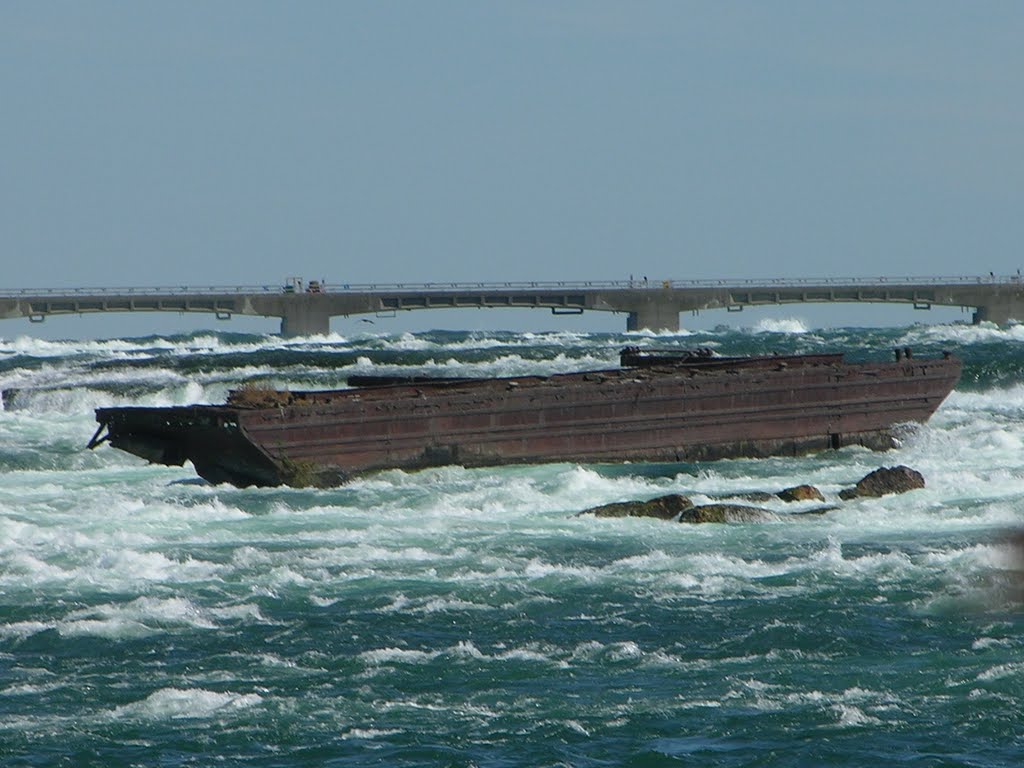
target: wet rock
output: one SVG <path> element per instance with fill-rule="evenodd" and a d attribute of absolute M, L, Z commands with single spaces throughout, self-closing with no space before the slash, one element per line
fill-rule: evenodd
<path fill-rule="evenodd" d="M 731 494 L 715 496 L 714 498 L 725 499 L 737 499 L 757 503 L 762 503 L 775 501 L 778 497 L 772 493 L 761 491 L 749 491 Z"/>
<path fill-rule="evenodd" d="M 693 503 L 688 497 L 678 494 L 669 494 L 644 501 L 631 501 L 617 502 L 588 509 L 577 514 L 591 514 L 598 517 L 609 518 L 636 517 L 651 517 L 670 521 L 682 512 L 693 507 Z"/>
<path fill-rule="evenodd" d="M 857 483 L 855 487 L 842 490 L 839 495 L 841 499 L 847 500 L 860 497 L 879 497 L 892 494 L 898 494 L 925 487 L 925 482 L 921 473 L 902 465 L 892 467 L 883 467 L 868 474 Z"/>
<path fill-rule="evenodd" d="M 785 489 L 777 493 L 776 496 L 786 502 L 812 501 L 825 501 L 825 497 L 815 486 L 804 484 Z"/>
<path fill-rule="evenodd" d="M 826 513 L 840 509 L 839 505 L 825 505 L 796 511 L 788 514 L 793 517 L 800 516 L 813 516 L 822 515 Z"/>
<path fill-rule="evenodd" d="M 679 518 L 679 522 L 695 524 L 704 523 L 737 523 L 762 522 L 779 519 L 775 514 L 765 509 L 735 504 L 711 504 L 698 506 L 683 510 Z"/>

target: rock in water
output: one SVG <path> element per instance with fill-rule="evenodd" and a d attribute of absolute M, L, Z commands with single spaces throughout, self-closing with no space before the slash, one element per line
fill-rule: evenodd
<path fill-rule="evenodd" d="M 688 497 L 678 494 L 669 494 L 644 501 L 627 501 L 608 504 L 584 510 L 578 514 L 592 514 L 598 517 L 612 518 L 631 517 L 651 517 L 666 520 L 674 519 L 681 511 L 693 508 L 693 503 Z"/>
<path fill-rule="evenodd" d="M 735 523 L 762 522 L 778 519 L 776 515 L 764 509 L 742 505 L 730 504 L 711 504 L 709 505 L 695 506 L 689 509 L 683 510 L 678 521 L 682 523 Z"/>
<path fill-rule="evenodd" d="M 790 517 L 794 517 L 817 516 L 826 514 L 826 513 L 840 509 L 839 505 L 825 505 L 801 510 L 789 514 Z"/>
<path fill-rule="evenodd" d="M 721 495 L 716 495 L 711 498 L 720 499 L 737 499 L 750 502 L 761 503 L 770 502 L 774 501 L 778 498 L 775 494 L 763 491 L 747 491 Z"/>
<path fill-rule="evenodd" d="M 813 500 L 816 501 L 825 501 L 825 497 L 815 486 L 804 484 L 785 489 L 777 493 L 776 496 L 786 502 L 793 502 Z"/>
<path fill-rule="evenodd" d="M 902 465 L 892 467 L 882 467 L 870 473 L 860 480 L 854 488 L 845 489 L 839 493 L 841 499 L 849 499 L 861 497 L 880 497 L 886 495 L 904 493 L 908 491 L 926 487 L 922 473 Z"/>

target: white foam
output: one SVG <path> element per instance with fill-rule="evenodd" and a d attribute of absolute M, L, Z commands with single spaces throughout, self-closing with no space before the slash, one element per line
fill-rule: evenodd
<path fill-rule="evenodd" d="M 845 727 L 853 727 L 879 724 L 882 722 L 879 718 L 865 714 L 859 707 L 843 704 L 837 704 L 832 707 L 833 711 L 836 713 L 839 725 Z"/>
<path fill-rule="evenodd" d="M 390 647 L 361 652 L 358 656 L 359 660 L 370 665 L 395 664 L 419 664 L 427 662 L 437 657 L 440 652 L 430 652 Z"/>
<path fill-rule="evenodd" d="M 365 729 L 357 728 L 353 728 L 340 735 L 343 740 L 354 739 L 372 740 L 402 733 L 402 731 L 397 729 L 377 729 L 369 728 Z"/>
<path fill-rule="evenodd" d="M 32 358 L 99 357 L 111 359 L 132 359 L 136 357 L 143 359 L 157 355 L 169 354 L 181 356 L 198 354 L 215 355 L 286 349 L 313 349 L 327 351 L 356 342 L 387 337 L 382 334 L 366 334 L 351 338 L 334 333 L 327 335 L 287 338 L 266 334 L 256 340 L 228 340 L 213 334 L 193 336 L 175 339 L 162 337 L 95 340 L 47 340 L 24 336 L 11 340 L 0 337 L 0 355 L 21 355 Z"/>
<path fill-rule="evenodd" d="M 51 623 L 38 621 L 23 621 L 4 624 L 0 624 L 0 637 L 7 638 L 23 639 L 52 628 L 54 627 Z"/>
<path fill-rule="evenodd" d="M 189 719 L 202 719 L 221 716 L 252 708 L 262 703 L 262 697 L 256 693 L 242 694 L 227 692 L 218 692 L 201 689 L 164 688 L 153 693 L 144 700 L 116 708 L 111 714 L 114 719 L 145 720 L 155 721 Z"/>
<path fill-rule="evenodd" d="M 762 712 L 777 712 L 809 707 L 816 709 L 826 707 L 835 713 L 837 724 L 842 727 L 852 727 L 877 724 L 883 721 L 873 713 L 901 712 L 904 708 L 904 703 L 899 697 L 889 692 L 868 690 L 856 687 L 841 691 L 793 690 L 785 686 L 748 678 L 737 680 L 731 691 L 724 696 L 725 700 L 739 700 Z"/>
<path fill-rule="evenodd" d="M 638 337 L 660 339 L 679 337 L 685 337 L 697 335 L 697 332 L 681 328 L 677 330 L 659 329 L 661 330 L 642 329 L 631 331 L 627 331 L 624 335 L 628 337 Z"/>
<path fill-rule="evenodd" d="M 808 328 L 804 320 L 793 317 L 787 318 L 761 318 L 752 329 L 754 333 L 771 333 L 799 335 L 808 333 Z"/>
<path fill-rule="evenodd" d="M 0 626 L 0 636 L 26 637 L 47 630 L 56 630 L 62 638 L 72 638 L 89 636 L 115 640 L 131 639 L 184 630 L 216 630 L 223 622 L 247 621 L 263 621 L 257 606 L 231 606 L 223 608 L 202 608 L 185 598 L 159 598 L 141 597 L 124 604 L 110 603 L 72 612 L 62 618 L 46 622 L 22 622 Z"/>
<path fill-rule="evenodd" d="M 157 634 L 157 630 L 133 620 L 122 617 L 114 617 L 106 619 L 84 619 L 59 624 L 58 630 L 62 636 L 71 638 L 76 637 L 90 636 L 114 640 L 119 640 L 144 637 Z"/>
<path fill-rule="evenodd" d="M 0 691 L 0 695 L 7 696 L 37 696 L 66 688 L 65 682 L 53 682 L 46 684 L 31 684 L 31 683 L 12 685 Z"/>
<path fill-rule="evenodd" d="M 240 604 L 220 607 L 215 607 L 206 609 L 209 615 L 215 618 L 223 621 L 242 622 L 265 623 L 267 620 L 263 615 L 258 605 L 251 603 Z"/>
<path fill-rule="evenodd" d="M 931 343 L 935 344 L 946 343 L 958 346 L 967 346 L 973 344 L 999 342 L 1019 343 L 1024 341 L 1024 325 L 1015 324 L 1002 328 L 987 321 L 976 325 L 963 323 L 958 323 L 914 326 L 895 342 L 893 346 L 911 346 Z"/>
<path fill-rule="evenodd" d="M 373 668 L 407 665 L 422 665 L 441 660 L 485 663 L 490 664 L 536 664 L 566 668 L 574 652 L 548 645 L 532 644 L 505 649 L 498 649 L 493 653 L 484 652 L 469 640 L 464 640 L 446 648 L 428 651 L 390 647 L 364 651 L 357 655 L 358 660 L 368 667 Z M 596 643 L 605 656 L 627 660 L 645 656 L 635 644 L 627 642 L 606 647 Z"/>
<path fill-rule="evenodd" d="M 981 637 L 973 642 L 971 648 L 978 651 L 987 650 L 991 648 L 1012 647 L 1013 643 L 1009 640 L 1004 638 Z"/>
<path fill-rule="evenodd" d="M 589 738 L 591 734 L 584 726 L 577 721 L 572 719 L 564 721 L 564 724 L 569 730 Z"/>
<path fill-rule="evenodd" d="M 553 652 L 550 648 L 546 652 L 532 647 L 526 647 L 524 648 L 517 648 L 499 653 L 496 658 L 503 661 L 549 664 L 554 663 L 558 666 L 564 668 L 568 666 L 566 663 L 552 659 Z"/>
<path fill-rule="evenodd" d="M 20 336 L 11 341 L 0 337 L 0 354 L 18 355 L 37 358 L 50 358 L 71 357 L 84 354 L 109 356 L 127 353 L 143 353 L 172 350 L 177 346 L 174 342 L 159 338 L 151 340 L 113 339 L 98 341 L 51 341 L 25 336 Z"/>
<path fill-rule="evenodd" d="M 1012 662 L 994 666 L 989 668 L 978 674 L 976 679 L 979 681 L 993 681 L 1011 677 L 1016 678 L 1024 675 L 1024 662 Z"/>

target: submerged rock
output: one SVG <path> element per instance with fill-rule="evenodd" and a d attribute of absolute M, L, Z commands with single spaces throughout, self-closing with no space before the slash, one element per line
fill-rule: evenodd
<path fill-rule="evenodd" d="M 676 517 L 681 512 L 694 506 L 689 498 L 680 494 L 669 494 L 644 501 L 628 501 L 611 503 L 585 510 L 577 514 L 592 514 L 598 517 L 611 518 L 634 517 L 651 517 L 664 520 L 670 520 Z"/>
<path fill-rule="evenodd" d="M 841 508 L 837 505 L 824 505 L 820 506 L 796 511 L 788 514 L 789 517 L 812 516 L 822 515 Z"/>
<path fill-rule="evenodd" d="M 778 519 L 777 515 L 765 509 L 735 504 L 711 504 L 698 506 L 683 510 L 679 518 L 679 522 L 695 524 L 704 523 L 734 523 L 763 522 Z"/>
<path fill-rule="evenodd" d="M 779 491 L 776 496 L 786 502 L 793 502 L 814 500 L 815 501 L 825 501 L 825 498 L 819 489 L 811 485 L 803 484 Z"/>
<path fill-rule="evenodd" d="M 747 491 L 724 495 L 717 495 L 712 498 L 727 499 L 738 499 L 751 502 L 760 503 L 770 502 L 774 501 L 778 498 L 775 494 L 763 491 Z"/>
<path fill-rule="evenodd" d="M 892 494 L 898 494 L 925 487 L 925 482 L 921 473 L 903 465 L 892 467 L 882 467 L 868 474 L 857 483 L 855 487 L 842 490 L 839 495 L 841 499 L 847 500 L 860 497 L 879 497 Z"/>
<path fill-rule="evenodd" d="M 20 390 L 16 388 L 9 388 L 0 391 L 0 409 L 5 408 L 10 408 L 13 404 L 13 402 L 20 392 Z"/>

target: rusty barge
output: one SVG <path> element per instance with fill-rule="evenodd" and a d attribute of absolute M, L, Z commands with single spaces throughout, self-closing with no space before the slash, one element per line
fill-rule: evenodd
<path fill-rule="evenodd" d="M 373 378 L 362 386 L 330 391 L 283 391 L 250 387 L 232 391 L 224 405 L 100 408 L 95 411 L 99 426 L 88 447 L 106 443 L 155 463 L 179 466 L 190 460 L 199 475 L 211 482 L 240 486 L 335 485 L 362 473 L 391 468 L 416 469 L 449 464 L 476 466 L 554 462 L 689 462 L 725 458 L 799 454 L 857 444 L 880 450 L 893 446 L 892 426 L 903 422 L 925 422 L 954 387 L 961 374 L 961 361 L 948 353 L 937 359 L 919 359 L 902 350 L 886 362 L 847 363 L 841 354 L 718 358 L 706 353 L 664 353 L 625 349 L 620 368 L 554 375 L 483 379 Z"/>

